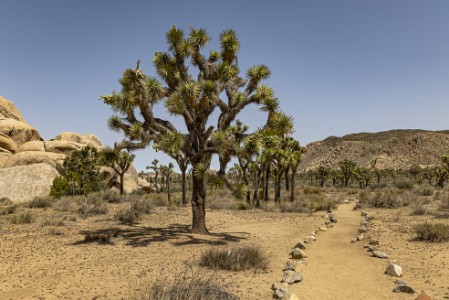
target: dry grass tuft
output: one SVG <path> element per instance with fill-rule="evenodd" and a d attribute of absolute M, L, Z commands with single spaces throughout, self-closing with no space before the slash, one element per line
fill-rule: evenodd
<path fill-rule="evenodd" d="M 213 269 L 221 269 L 235 271 L 239 271 L 251 269 L 267 270 L 269 262 L 267 257 L 263 251 L 259 246 L 246 245 L 246 246 L 237 247 L 229 249 L 210 249 L 202 253 L 200 260 L 200 266 L 207 267 Z"/>

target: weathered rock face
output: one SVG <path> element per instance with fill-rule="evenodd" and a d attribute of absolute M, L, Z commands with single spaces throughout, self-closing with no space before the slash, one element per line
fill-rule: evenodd
<path fill-rule="evenodd" d="M 28 201 L 37 196 L 48 195 L 54 178 L 59 175 L 59 172 L 54 168 L 48 164 L 44 163 L 40 163 L 36 164 L 10 167 L 0 169 L 0 197 L 7 197 L 14 202 L 21 202 Z"/>
<path fill-rule="evenodd" d="M 77 133 L 71 132 L 63 132 L 49 140 L 52 141 L 63 141 L 74 142 L 79 144 L 83 144 L 85 146 L 90 146 L 94 147 L 98 149 L 102 149 L 103 147 L 100 141 L 95 135 L 91 134 L 86 134 L 82 135 Z"/>
<path fill-rule="evenodd" d="M 51 166 L 61 172 L 63 172 L 62 164 L 66 156 L 64 154 L 60 154 L 48 152 L 28 151 L 20 152 L 15 154 L 10 157 L 4 165 L 4 168 L 12 167 L 17 166 L 24 166 L 36 164 L 45 163 Z"/>
<path fill-rule="evenodd" d="M 0 97 L 0 117 L 2 117 L 10 119 L 14 119 L 20 121 L 24 123 L 27 123 L 20 112 L 17 108 L 14 103 L 1 96 Z"/>
<path fill-rule="evenodd" d="M 0 183 L 8 182 L 8 189 L 0 188 L 0 197 L 7 197 L 14 201 L 25 201 L 37 196 L 48 195 L 53 179 L 57 176 L 64 175 L 63 161 L 69 154 L 86 146 L 92 146 L 99 150 L 104 148 L 99 140 L 95 135 L 89 134 L 82 135 L 74 132 L 64 132 L 47 141 L 43 140 L 37 130 L 27 123 L 14 103 L 0 96 L 0 168 L 2 172 L 0 176 Z M 126 193 L 129 193 L 139 188 L 137 171 L 132 165 L 125 176 L 124 184 Z M 101 170 L 108 186 L 118 185 L 117 176 L 112 169 L 106 167 Z M 49 166 L 44 171 L 42 180 L 37 180 L 28 172 L 36 171 L 36 176 L 41 176 L 38 170 L 43 169 L 42 165 Z M 12 180 L 18 175 L 19 180 Z M 24 190 L 22 186 L 30 187 Z M 44 184 L 49 186 L 42 188 Z M 26 180 L 31 180 L 27 184 Z M 52 171 L 48 171 L 50 167 Z"/>

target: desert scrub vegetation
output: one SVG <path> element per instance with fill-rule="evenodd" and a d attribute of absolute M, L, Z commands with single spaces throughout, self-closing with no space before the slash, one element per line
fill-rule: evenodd
<path fill-rule="evenodd" d="M 202 275 L 197 271 L 192 271 L 190 272 L 179 272 L 174 275 L 174 279 L 168 278 L 161 278 L 154 281 L 146 280 L 134 284 L 133 291 L 131 291 L 130 299 L 135 300 L 236 300 L 239 298 L 231 293 L 223 284 L 223 280 L 215 276 L 211 276 L 207 277 Z"/>
<path fill-rule="evenodd" d="M 367 191 L 363 191 L 359 196 L 359 200 L 358 204 L 363 207 L 384 208 L 397 208 L 403 206 L 408 206 L 411 202 L 415 201 L 416 196 L 410 193 L 405 193 L 401 191 L 397 191 L 390 189 L 387 190 L 371 192 Z"/>
<path fill-rule="evenodd" d="M 320 194 L 317 194 L 307 197 L 305 201 L 309 203 L 308 204 L 310 211 L 316 211 L 329 210 L 336 209 L 337 207 L 337 201 L 336 201 L 325 196 Z"/>
<path fill-rule="evenodd" d="M 321 194 L 322 192 L 320 188 L 306 186 L 306 187 L 303 188 L 303 194 L 307 195 L 310 194 Z"/>
<path fill-rule="evenodd" d="M 228 249 L 211 249 L 204 251 L 201 255 L 199 265 L 205 267 L 212 269 L 218 269 L 235 271 L 239 271 L 252 269 L 267 270 L 269 262 L 268 258 L 260 246 L 246 245 L 245 246 L 235 247 Z"/>
<path fill-rule="evenodd" d="M 49 196 L 43 196 L 41 197 L 36 197 L 29 202 L 28 205 L 29 208 L 47 208 L 51 207 L 55 199 Z"/>
<path fill-rule="evenodd" d="M 29 211 L 26 211 L 19 214 L 15 215 L 12 216 L 10 220 L 12 224 L 29 224 L 34 222 L 35 218 L 33 214 Z"/>
<path fill-rule="evenodd" d="M 16 211 L 17 206 L 15 205 L 7 205 L 9 206 L 0 207 L 0 215 L 7 215 L 15 213 Z"/>
<path fill-rule="evenodd" d="M 426 222 L 426 223 L 417 224 L 413 226 L 413 228 L 417 236 L 417 240 L 427 241 L 432 242 L 445 242 L 449 241 L 449 225 L 442 223 L 436 223 L 434 224 Z"/>
<path fill-rule="evenodd" d="M 116 213 L 114 217 L 118 222 L 122 224 L 126 224 L 130 225 L 135 223 L 140 220 L 143 214 L 149 214 L 152 209 L 152 205 L 151 200 L 145 197 L 139 197 L 134 199 L 131 203 L 130 208 L 121 210 Z"/>
<path fill-rule="evenodd" d="M 303 200 L 299 200 L 292 202 L 282 201 L 279 205 L 279 209 L 281 213 L 310 213 L 310 206 Z"/>
<path fill-rule="evenodd" d="M 11 200 L 9 198 L 5 197 L 1 197 L 0 200 L 0 206 L 4 206 L 11 205 L 13 204 Z"/>

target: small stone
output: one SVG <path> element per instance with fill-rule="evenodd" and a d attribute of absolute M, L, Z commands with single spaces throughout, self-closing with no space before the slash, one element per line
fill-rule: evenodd
<path fill-rule="evenodd" d="M 402 267 L 401 267 L 398 265 L 390 262 L 385 271 L 385 273 L 392 276 L 401 277 L 403 273 Z"/>
<path fill-rule="evenodd" d="M 363 248 L 369 248 L 369 244 L 364 244 Z"/>
<path fill-rule="evenodd" d="M 403 280 L 397 279 L 396 278 L 395 284 L 400 285 L 407 285 L 407 282 Z"/>
<path fill-rule="evenodd" d="M 367 221 L 371 221 L 374 220 L 374 216 L 370 215 L 367 215 L 366 218 Z"/>
<path fill-rule="evenodd" d="M 299 264 L 306 266 L 307 264 L 306 260 L 303 258 L 299 260 Z"/>
<path fill-rule="evenodd" d="M 297 242 L 293 248 L 298 248 L 304 250 L 306 248 L 304 243 L 302 242 Z"/>
<path fill-rule="evenodd" d="M 393 292 L 400 293 L 407 293 L 411 294 L 415 293 L 414 289 L 407 285 L 398 285 L 397 287 L 393 289 Z"/>
<path fill-rule="evenodd" d="M 368 247 L 368 252 L 378 251 L 377 250 L 377 246 L 372 245 L 368 245 L 367 249 Z"/>
<path fill-rule="evenodd" d="M 326 226 L 330 225 L 332 222 L 330 220 L 326 220 L 325 223 Z"/>
<path fill-rule="evenodd" d="M 328 229 L 326 227 L 322 226 L 320 226 L 319 229 L 321 231 L 325 231 Z"/>
<path fill-rule="evenodd" d="M 351 241 L 351 243 L 356 243 L 357 241 L 357 239 L 356 238 L 352 238 Z"/>
<path fill-rule="evenodd" d="M 304 243 L 312 243 L 312 242 L 316 241 L 316 240 L 315 236 L 309 235 L 311 236 L 309 236 L 304 239 Z"/>
<path fill-rule="evenodd" d="M 290 253 L 290 255 L 291 255 L 293 259 L 300 259 L 305 258 L 307 257 L 305 253 L 301 249 L 297 248 L 293 249 Z"/>
<path fill-rule="evenodd" d="M 360 225 L 363 226 L 368 227 L 368 223 L 365 219 L 364 221 L 361 221 Z"/>
<path fill-rule="evenodd" d="M 344 204 L 349 204 L 351 202 L 347 199 L 345 199 L 344 202 Z"/>
<path fill-rule="evenodd" d="M 335 226 L 333 225 L 335 224 L 331 223 L 327 225 L 328 228 L 332 228 Z"/>
<path fill-rule="evenodd" d="M 296 271 L 295 270 L 295 266 L 296 268 L 297 262 L 294 260 L 290 260 L 288 261 L 284 264 L 283 271 L 288 270 Z"/>
<path fill-rule="evenodd" d="M 369 242 L 370 245 L 379 245 L 379 241 L 376 239 L 371 238 Z"/>
<path fill-rule="evenodd" d="M 277 299 L 284 300 L 290 299 L 291 295 L 290 291 L 289 291 L 288 287 L 282 287 L 275 289 L 273 292 L 273 299 Z"/>
<path fill-rule="evenodd" d="M 367 231 L 367 227 L 362 225 L 363 226 L 358 227 L 360 228 L 358 229 L 359 233 L 366 233 Z"/>
<path fill-rule="evenodd" d="M 384 253 L 385 252 L 377 251 L 378 250 L 372 252 L 374 258 L 375 257 L 383 259 L 387 259 L 388 258 L 388 254 Z"/>
<path fill-rule="evenodd" d="M 362 241 L 364 239 L 364 235 L 363 234 L 359 234 L 357 237 L 357 241 Z"/>
<path fill-rule="evenodd" d="M 333 216 L 331 216 L 330 221 L 334 223 L 337 223 L 339 221 Z"/>
<path fill-rule="evenodd" d="M 361 216 L 366 216 L 364 217 L 368 216 L 368 213 L 366 211 L 362 210 L 361 212 Z"/>
<path fill-rule="evenodd" d="M 431 297 L 428 295 L 423 291 L 422 291 L 415 300 L 431 300 Z"/>
<path fill-rule="evenodd" d="M 284 288 L 288 289 L 288 284 L 284 283 L 273 283 L 271 287 L 272 290 L 276 290 L 279 289 Z"/>
<path fill-rule="evenodd" d="M 301 275 L 295 271 L 287 270 L 285 272 L 284 270 L 284 275 L 281 281 L 289 284 L 300 282 L 303 280 Z"/>

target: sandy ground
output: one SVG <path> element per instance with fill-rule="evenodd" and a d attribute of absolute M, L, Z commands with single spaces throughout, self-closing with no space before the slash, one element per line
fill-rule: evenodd
<path fill-rule="evenodd" d="M 12 225 L 8 216 L 0 216 L 0 299 L 129 299 L 139 282 L 168 277 L 177 272 L 188 272 L 188 264 L 206 276 L 211 272 L 196 265 L 202 251 L 214 247 L 228 247 L 244 244 L 260 245 L 266 252 L 270 260 L 269 269 L 265 271 L 228 272 L 224 271 L 212 274 L 242 299 L 271 299 L 270 285 L 282 278 L 282 267 L 287 259 L 290 248 L 323 222 L 323 212 L 312 215 L 291 214 L 257 211 L 214 210 L 207 213 L 207 222 L 211 235 L 195 235 L 188 233 L 191 216 L 189 207 L 169 212 L 166 208 L 157 208 L 135 226 L 118 225 L 112 218 L 114 211 L 128 204 L 112 205 L 108 215 L 71 220 L 73 214 L 56 212 L 50 209 L 30 209 L 37 218 L 34 224 Z M 317 241 L 307 247 L 307 265 L 299 267 L 305 281 L 289 288 L 301 299 L 415 299 L 417 295 L 393 294 L 395 278 L 384 274 L 388 261 L 371 257 L 363 248 L 364 242 L 350 243 L 351 238 L 355 237 L 361 220 L 360 211 L 352 211 L 353 204 L 342 204 L 335 212 L 338 222 L 334 227 L 318 234 Z M 449 299 L 449 243 L 433 244 L 412 241 L 407 217 L 396 223 L 392 222 L 393 210 L 372 210 L 376 217 L 369 233 L 380 240 L 380 250 L 385 251 L 404 268 L 404 279 L 418 291 L 424 290 L 435 299 Z M 84 232 L 120 228 L 120 233 L 110 244 L 84 243 Z M 42 226 L 45 220 L 66 218 L 64 226 Z"/>

